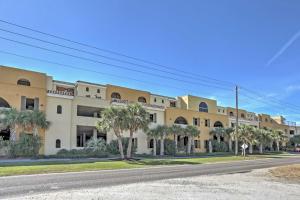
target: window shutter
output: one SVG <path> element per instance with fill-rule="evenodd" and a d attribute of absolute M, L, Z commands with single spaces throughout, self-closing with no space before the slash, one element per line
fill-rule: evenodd
<path fill-rule="evenodd" d="M 21 96 L 21 111 L 27 110 L 26 109 L 26 97 L 25 96 Z"/>
<path fill-rule="evenodd" d="M 34 110 L 39 110 L 39 98 L 35 98 L 34 101 Z"/>
<path fill-rule="evenodd" d="M 157 115 L 158 114 L 154 113 L 154 120 L 155 124 L 157 121 Z"/>

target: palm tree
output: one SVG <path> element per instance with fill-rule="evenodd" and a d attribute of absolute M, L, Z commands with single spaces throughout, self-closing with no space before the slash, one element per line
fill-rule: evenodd
<path fill-rule="evenodd" d="M 278 153 L 280 150 L 280 142 L 282 142 L 287 141 L 288 137 L 284 134 L 284 132 L 280 130 L 277 130 L 275 131 L 276 135 L 275 133 L 274 138 L 276 142 L 276 146 Z"/>
<path fill-rule="evenodd" d="M 178 135 L 182 134 L 183 132 L 183 128 L 179 125 L 174 124 L 170 127 L 169 128 L 169 132 L 174 135 L 174 143 L 175 151 L 174 149 L 175 154 L 175 156 L 178 150 L 178 143 L 177 139 Z"/>
<path fill-rule="evenodd" d="M 133 134 L 139 130 L 142 129 L 142 130 L 146 130 L 147 129 L 150 122 L 149 115 L 145 109 L 139 104 L 132 104 L 127 106 L 127 114 L 125 118 L 126 123 L 127 127 L 126 129 L 128 129 L 130 134 L 127 150 L 127 158 L 131 158 L 132 152 L 132 146 Z"/>
<path fill-rule="evenodd" d="M 268 130 L 257 128 L 256 130 L 255 128 L 255 133 L 257 141 L 259 144 L 259 151 L 262 155 L 263 151 L 263 146 L 269 142 L 270 140 L 270 134 Z"/>
<path fill-rule="evenodd" d="M 152 150 L 153 156 L 157 156 L 156 149 L 157 149 L 156 147 L 156 143 L 158 142 L 156 142 L 159 137 L 160 134 L 159 133 L 157 129 L 158 128 L 152 128 L 154 129 L 150 129 L 145 133 L 147 134 L 149 138 L 153 140 L 153 152 Z"/>
<path fill-rule="evenodd" d="M 97 122 L 96 126 L 98 130 L 106 132 L 113 130 L 114 133 L 117 138 L 118 141 L 119 151 L 122 159 L 126 158 L 124 156 L 124 154 L 122 140 L 122 136 L 124 131 L 127 127 L 127 123 L 126 125 L 125 120 L 127 114 L 127 110 L 125 108 L 115 107 L 109 107 L 111 108 L 107 108 L 103 111 L 101 120 Z"/>
<path fill-rule="evenodd" d="M 221 138 L 222 136 L 223 138 L 226 133 L 224 128 L 222 127 L 216 127 L 211 131 L 211 135 L 213 135 L 217 137 L 218 144 L 219 143 L 221 142 Z"/>
<path fill-rule="evenodd" d="M 230 127 L 228 128 L 226 128 L 225 131 L 225 135 L 228 139 L 228 144 L 229 152 L 232 152 L 232 142 L 234 129 Z"/>
<path fill-rule="evenodd" d="M 189 125 L 185 127 L 184 131 L 188 138 L 187 153 L 189 156 L 191 153 L 191 149 L 193 148 L 194 144 L 194 137 L 195 137 L 199 136 L 200 132 L 197 128 L 198 127 L 194 126 Z"/>
<path fill-rule="evenodd" d="M 45 112 L 40 111 L 36 110 L 32 111 L 27 111 L 29 115 L 30 122 L 32 126 L 34 135 L 37 136 L 38 134 L 38 129 L 48 129 L 50 125 L 50 122 L 46 120 L 46 116 Z"/>
<path fill-rule="evenodd" d="M 14 108 L 11 109 L 5 109 L 0 111 L 0 113 L 2 116 L 0 120 L 1 120 L 0 122 L 5 126 L 9 127 L 10 131 L 10 139 L 11 141 L 15 141 L 16 139 L 16 131 L 18 127 L 19 124 L 20 126 L 20 114 L 18 110 Z"/>
<path fill-rule="evenodd" d="M 167 126 L 163 125 L 158 125 L 156 128 L 157 131 L 160 137 L 160 156 L 163 156 L 164 154 L 164 141 L 166 136 L 168 135 L 169 131 Z"/>

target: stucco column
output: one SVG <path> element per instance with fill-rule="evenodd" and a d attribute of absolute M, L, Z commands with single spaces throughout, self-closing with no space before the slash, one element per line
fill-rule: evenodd
<path fill-rule="evenodd" d="M 86 133 L 83 133 L 83 146 L 85 146 L 86 142 Z"/>
<path fill-rule="evenodd" d="M 96 140 L 97 136 L 97 129 L 93 129 L 93 136 Z"/>

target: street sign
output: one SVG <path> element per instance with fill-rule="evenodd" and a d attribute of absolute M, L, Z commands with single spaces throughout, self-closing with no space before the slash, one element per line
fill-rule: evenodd
<path fill-rule="evenodd" d="M 244 149 L 247 149 L 248 147 L 248 145 L 244 143 L 241 147 Z"/>

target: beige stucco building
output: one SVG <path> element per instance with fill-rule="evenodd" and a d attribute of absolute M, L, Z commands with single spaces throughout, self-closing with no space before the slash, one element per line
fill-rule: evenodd
<path fill-rule="evenodd" d="M 178 124 L 182 126 L 193 125 L 197 127 L 201 132 L 199 137 L 195 139 L 195 151 L 199 152 L 203 152 L 207 151 L 207 144 L 209 139 L 211 139 L 210 131 L 215 127 L 235 127 L 236 112 L 234 108 L 219 106 L 216 100 L 189 95 L 176 97 L 177 98 L 154 94 L 146 91 L 133 89 L 112 85 L 105 85 L 80 81 L 72 83 L 54 80 L 51 76 L 41 73 L 8 67 L 0 66 L 0 107 L 15 108 L 19 110 L 32 110 L 37 109 L 46 112 L 47 120 L 51 122 L 51 126 L 45 131 L 40 132 L 44 144 L 41 153 L 48 155 L 54 154 L 61 149 L 79 149 L 84 147 L 89 139 L 96 137 L 105 139 L 108 143 L 116 138 L 112 132 L 104 133 L 97 131 L 96 127 L 96 123 L 101 117 L 101 112 L 106 108 L 112 106 L 125 106 L 132 103 L 138 102 L 146 109 L 150 116 L 151 122 L 150 127 L 154 127 L 158 125 L 167 125 Z M 296 125 L 291 123 L 287 123 L 283 117 L 274 117 L 264 114 L 258 114 L 240 109 L 239 112 L 239 124 L 245 124 L 263 128 L 280 129 L 289 135 L 293 135 L 297 133 Z M 138 131 L 134 136 L 134 141 L 137 146 L 137 153 L 142 154 L 147 154 L 151 153 L 152 149 L 151 143 L 143 131 Z M 0 127 L 0 135 L 8 139 L 9 133 L 7 127 Z M 184 145 L 186 145 L 186 138 L 179 136 L 176 139 Z M 126 132 L 125 137 L 130 136 Z"/>

